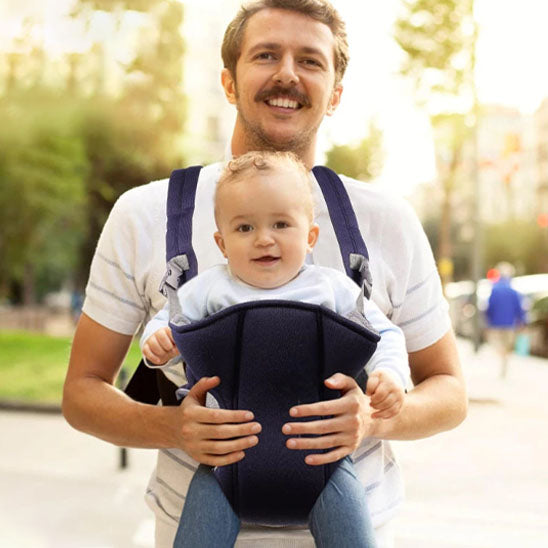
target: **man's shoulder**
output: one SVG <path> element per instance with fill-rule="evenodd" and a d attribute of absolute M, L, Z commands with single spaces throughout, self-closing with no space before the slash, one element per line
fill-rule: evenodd
<path fill-rule="evenodd" d="M 408 202 L 403 198 L 384 188 L 379 183 L 373 182 L 366 182 L 354 179 L 345 175 L 339 174 L 340 179 L 343 183 L 354 206 L 361 211 L 365 210 L 370 211 L 377 211 L 383 214 L 388 213 L 399 213 L 407 215 L 411 213 L 412 209 Z"/>
<path fill-rule="evenodd" d="M 167 197 L 168 183 L 169 179 L 161 179 L 137 186 L 130 189 L 121 194 L 116 203 L 115 208 L 120 211 L 124 211 L 129 210 L 133 211 L 140 208 L 144 210 L 149 210 L 157 208 L 161 205 L 164 209 Z"/>

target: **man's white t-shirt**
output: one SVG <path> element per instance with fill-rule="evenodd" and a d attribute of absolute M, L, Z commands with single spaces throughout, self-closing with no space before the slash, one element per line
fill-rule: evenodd
<path fill-rule="evenodd" d="M 359 222 L 360 231 L 368 249 L 373 283 L 372 299 L 386 316 L 404 332 L 408 352 L 413 352 L 435 344 L 451 327 L 431 249 L 416 215 L 404 201 L 379 191 L 375 186 L 341 176 Z M 165 299 L 158 291 L 165 269 L 165 243 L 167 179 L 131 189 L 121 196 L 115 205 L 103 229 L 92 264 L 83 310 L 86 315 L 107 328 L 123 334 L 133 335 L 163 307 Z M 403 499 L 403 485 L 400 471 L 388 442 L 368 438 L 353 455 L 356 470 L 368 493 L 368 503 L 374 526 L 378 527 L 390 520 Z M 157 523 L 172 526 L 175 531 L 189 482 L 198 464 L 180 449 L 159 450 L 156 469 L 153 473 L 146 494 L 147 502 L 156 514 Z M 199 272 L 224 261 L 213 239 L 216 230 L 213 211 L 213 196 L 222 165 L 218 163 L 203 167 L 198 183 L 192 226 L 192 241 Z M 345 271 L 335 234 L 321 189 L 315 184 L 315 221 L 320 225 L 320 237 L 312 256 L 312 263 Z M 311 538 L 307 531 L 266 530 L 242 529 L 237 546 L 260 541 L 263 547 L 270 538 L 272 546 L 295 546 L 299 538 L 308 546 Z M 167 373 L 172 381 L 181 386 L 185 381 L 181 366 L 176 366 Z"/>

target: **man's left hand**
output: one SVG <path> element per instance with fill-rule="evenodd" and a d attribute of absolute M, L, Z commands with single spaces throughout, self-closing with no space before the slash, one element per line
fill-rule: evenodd
<path fill-rule="evenodd" d="M 290 409 L 290 415 L 295 418 L 308 417 L 330 417 L 323 419 L 314 420 L 307 422 L 292 422 L 284 424 L 282 431 L 285 435 L 296 436 L 307 434 L 314 434 L 320 436 L 310 438 L 292 437 L 287 440 L 286 445 L 289 449 L 303 450 L 318 449 L 329 449 L 326 453 L 306 455 L 305 462 L 310 465 L 321 465 L 339 460 L 350 454 L 357 449 L 364 438 L 371 435 L 374 421 L 371 417 L 372 410 L 369 404 L 369 398 L 363 392 L 354 379 L 341 373 L 337 373 L 323 382 L 327 387 L 341 392 L 341 398 L 309 404 L 299 405 Z"/>

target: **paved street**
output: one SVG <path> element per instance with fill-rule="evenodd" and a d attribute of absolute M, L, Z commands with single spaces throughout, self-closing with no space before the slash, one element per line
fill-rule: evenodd
<path fill-rule="evenodd" d="M 500 382 L 494 356 L 486 346 L 475 356 L 467 344 L 460 342 L 460 350 L 469 385 L 470 406 L 468 420 L 459 429 L 424 440 L 397 443 L 396 447 L 405 475 L 408 501 L 396 522 L 396 548 L 513 547 L 548 547 L 548 469 L 545 462 L 548 451 L 548 360 L 515 357 L 506 381 Z M 122 472 L 118 470 L 118 449 L 72 430 L 59 416 L 0 412 L 1 449 L 0 459 L 0 548 L 135 548 L 152 546 L 153 522 L 143 500 L 143 493 L 154 458 L 154 451 L 129 451 L 130 468 Z"/>

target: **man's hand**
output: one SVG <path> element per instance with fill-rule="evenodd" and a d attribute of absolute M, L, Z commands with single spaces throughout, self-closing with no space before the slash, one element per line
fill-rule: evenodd
<path fill-rule="evenodd" d="M 290 416 L 295 417 L 330 416 L 330 418 L 322 419 L 306 422 L 286 423 L 282 429 L 283 433 L 289 435 L 315 434 L 321 436 L 312 438 L 291 438 L 287 440 L 286 445 L 289 449 L 330 449 L 327 453 L 307 455 L 304 461 L 310 465 L 322 465 L 330 462 L 334 462 L 352 453 L 370 433 L 372 428 L 371 409 L 368 398 L 363 392 L 354 379 L 341 373 L 337 373 L 323 382 L 328 388 L 340 391 L 342 395 L 338 399 L 296 406 L 290 409 Z"/>
<path fill-rule="evenodd" d="M 372 418 L 377 418 L 388 419 L 397 415 L 402 409 L 405 393 L 403 388 L 388 371 L 376 370 L 369 376 L 366 388 L 366 395 L 370 397 L 370 405 L 377 411 L 372 414 Z"/>
<path fill-rule="evenodd" d="M 179 353 L 174 341 L 170 327 L 163 327 L 154 332 L 146 341 L 142 349 L 142 353 L 149 363 L 156 365 L 162 365 L 166 363 L 171 359 L 179 355 Z"/>
<path fill-rule="evenodd" d="M 245 455 L 244 450 L 256 445 L 259 441 L 256 435 L 261 431 L 261 425 L 253 421 L 253 415 L 250 411 L 238 410 L 212 409 L 204 406 L 207 392 L 220 384 L 220 377 L 202 377 L 192 388 L 180 406 L 179 446 L 190 456 L 200 463 L 216 466 L 222 466 L 234 463 L 243 459 Z"/>

